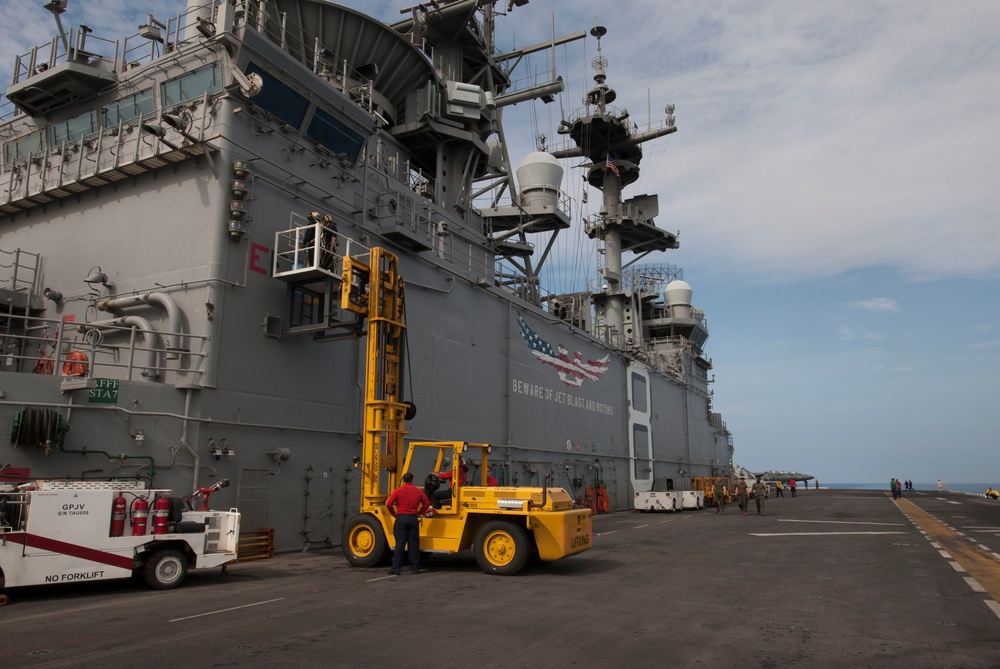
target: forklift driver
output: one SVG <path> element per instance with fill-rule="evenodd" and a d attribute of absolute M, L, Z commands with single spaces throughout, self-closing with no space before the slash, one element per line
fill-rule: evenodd
<path fill-rule="evenodd" d="M 468 470 L 468 466 L 464 457 L 460 457 L 457 485 L 453 480 L 451 485 L 446 489 L 442 490 L 438 490 L 433 493 L 433 504 L 435 509 L 439 509 L 445 501 L 450 501 L 452 498 L 452 488 L 457 489 L 466 482 Z M 441 472 L 435 472 L 434 475 L 441 480 L 451 480 L 453 476 L 453 470 L 448 470 Z"/>

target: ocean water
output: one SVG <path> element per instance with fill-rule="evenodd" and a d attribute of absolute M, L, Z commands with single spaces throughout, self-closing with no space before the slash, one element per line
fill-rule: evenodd
<path fill-rule="evenodd" d="M 988 483 L 949 483 L 942 480 L 942 485 L 945 490 L 983 495 L 989 486 L 1000 490 L 1000 482 Z M 820 486 L 836 489 L 860 489 L 869 490 L 878 489 L 889 490 L 889 481 L 882 483 L 833 483 L 827 484 L 821 482 Z M 913 483 L 914 490 L 921 491 L 937 491 L 937 482 L 929 483 Z"/>

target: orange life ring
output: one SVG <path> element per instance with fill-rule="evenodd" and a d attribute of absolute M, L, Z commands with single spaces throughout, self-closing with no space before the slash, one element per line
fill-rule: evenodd
<path fill-rule="evenodd" d="M 89 358 L 86 353 L 79 351 L 71 351 L 66 356 L 65 361 L 62 366 L 62 376 L 83 377 L 87 375 L 89 367 Z"/>

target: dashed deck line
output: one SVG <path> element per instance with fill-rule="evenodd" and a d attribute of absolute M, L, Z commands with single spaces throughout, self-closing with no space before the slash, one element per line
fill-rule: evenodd
<path fill-rule="evenodd" d="M 976 541 L 962 541 L 968 538 L 964 533 L 936 518 L 908 500 L 893 500 L 908 519 L 923 533 L 930 543 L 949 563 L 956 572 L 970 574 L 963 578 L 974 592 L 985 592 L 993 598 L 983 601 L 1000 619 L 1000 605 L 997 600 L 1000 599 L 1000 567 L 997 563 L 998 555 Z"/>

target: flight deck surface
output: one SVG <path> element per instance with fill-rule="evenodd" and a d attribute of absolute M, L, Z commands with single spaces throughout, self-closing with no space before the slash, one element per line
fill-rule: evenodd
<path fill-rule="evenodd" d="M 4 667 L 134 666 L 159 667 L 287 666 L 306 667 L 680 667 L 705 666 L 778 667 L 999 667 L 1000 658 L 1000 502 L 957 493 L 913 492 L 894 502 L 887 491 L 801 490 L 796 498 L 768 499 L 763 518 L 752 509 L 744 518 L 733 503 L 722 516 L 709 509 L 671 513 L 620 513 L 595 517 L 593 550 L 555 563 L 530 565 L 516 578 L 483 575 L 471 554 L 425 558 L 423 574 L 392 577 L 383 569 L 352 569 L 338 549 L 280 555 L 272 560 L 235 564 L 226 571 L 193 572 L 182 588 L 157 593 L 129 581 L 9 590 L 10 603 L 0 609 L 4 632 L 0 655 Z"/>

